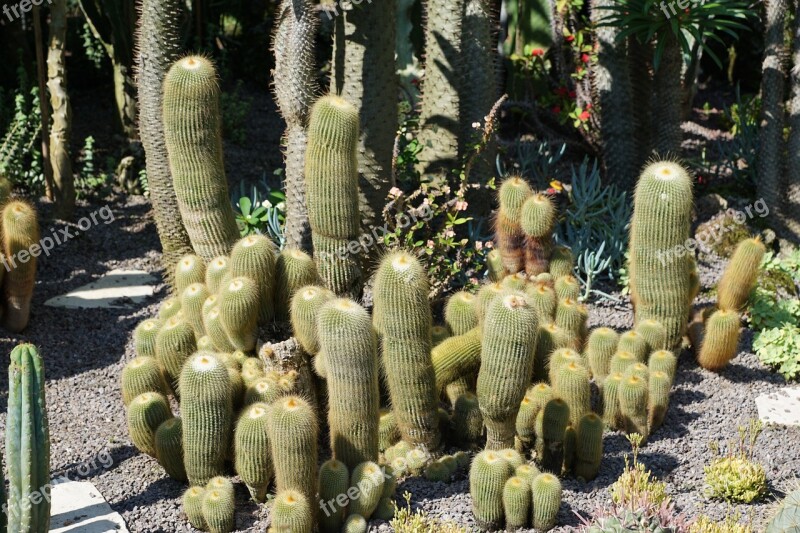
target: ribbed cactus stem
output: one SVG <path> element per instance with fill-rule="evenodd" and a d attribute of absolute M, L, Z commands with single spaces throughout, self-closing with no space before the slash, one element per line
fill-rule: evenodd
<path fill-rule="evenodd" d="M 553 243 L 552 235 L 556 212 L 555 207 L 549 197 L 540 193 L 532 196 L 526 200 L 521 209 L 521 228 L 525 236 L 524 244 L 525 250 L 525 273 L 529 276 L 534 276 L 548 271 Z"/>
<path fill-rule="evenodd" d="M 155 392 L 163 395 L 167 395 L 167 388 L 162 369 L 157 360 L 153 357 L 140 356 L 131 360 L 124 368 L 121 377 L 121 390 L 124 406 L 129 405 L 134 398 L 139 395 L 146 392 Z"/>
<path fill-rule="evenodd" d="M 448 300 L 444 310 L 445 321 L 449 327 L 453 335 L 456 336 L 464 334 L 478 325 L 478 318 L 475 310 L 476 300 L 474 295 L 465 291 L 459 291 L 451 296 Z"/>
<path fill-rule="evenodd" d="M 503 492 L 506 482 L 513 473 L 512 467 L 502 458 L 498 452 L 486 450 L 480 453 L 474 458 L 470 468 L 469 480 L 473 514 L 479 527 L 489 530 L 496 529 L 502 526 L 504 517 L 503 500 Z"/>
<path fill-rule="evenodd" d="M 276 266 L 275 295 L 275 315 L 278 320 L 286 321 L 290 315 L 290 304 L 296 292 L 303 287 L 318 284 L 320 280 L 315 263 L 311 256 L 296 248 L 287 248 L 282 250 L 277 259 Z"/>
<path fill-rule="evenodd" d="M 268 425 L 269 405 L 262 403 L 253 403 L 243 411 L 237 422 L 234 439 L 235 465 L 236 471 L 247 486 L 254 500 L 260 502 L 265 500 L 267 490 L 274 473 L 268 431 Z"/>
<path fill-rule="evenodd" d="M 289 489 L 278 492 L 275 498 L 272 509 L 272 530 L 276 532 L 311 533 L 314 529 L 314 515 L 309 499 L 303 494 L 296 490 Z"/>
<path fill-rule="evenodd" d="M 3 317 L 5 328 L 13 333 L 18 333 L 25 329 L 28 323 L 35 281 L 37 258 L 38 254 L 34 255 L 34 247 L 40 247 L 40 235 L 36 209 L 29 203 L 22 200 L 11 200 L 2 209 L 2 241 L 4 276 L 2 277 L 4 298 Z"/>
<path fill-rule="evenodd" d="M 603 453 L 603 434 L 605 427 L 602 419 L 597 415 L 593 413 L 587 413 L 580 420 L 577 426 L 576 433 L 575 463 L 574 468 L 576 475 L 586 481 L 590 481 L 596 477 L 600 467 Z"/>
<path fill-rule="evenodd" d="M 533 195 L 533 191 L 525 180 L 519 176 L 512 176 L 502 182 L 498 192 L 499 207 L 495 220 L 495 245 L 501 256 L 502 262 L 507 272 L 511 274 L 524 270 L 525 262 L 524 242 L 525 236 L 521 226 L 522 216 L 522 208 L 526 201 Z"/>
<path fill-rule="evenodd" d="M 320 466 L 319 473 L 319 497 L 322 502 L 321 506 L 322 512 L 319 516 L 319 528 L 322 533 L 339 533 L 344 522 L 346 510 L 346 500 L 343 504 L 336 501 L 338 495 L 346 494 L 350 486 L 350 477 L 348 468 L 344 463 L 335 459 L 329 459 Z"/>
<path fill-rule="evenodd" d="M 296 490 L 310 501 L 316 496 L 318 471 L 317 466 L 317 453 L 318 424 L 313 407 L 299 396 L 286 396 L 273 404 L 270 409 L 269 436 L 275 472 L 276 490 Z"/>
<path fill-rule="evenodd" d="M 431 356 L 437 390 L 441 391 L 456 380 L 476 374 L 480 366 L 481 356 L 481 336 L 480 329 L 476 327 L 462 335 L 450 337 L 432 349 Z"/>
<path fill-rule="evenodd" d="M 136 397 L 127 408 L 127 421 L 129 433 L 134 444 L 138 450 L 154 457 L 156 456 L 155 437 L 156 431 L 161 424 L 171 418 L 172 414 L 167 400 L 163 395 L 152 392 L 146 392 Z"/>
<path fill-rule="evenodd" d="M 172 417 L 163 422 L 156 431 L 154 439 L 156 458 L 169 476 L 179 481 L 186 481 L 187 478 L 183 456 L 183 430 L 182 419 L 179 417 Z"/>
<path fill-rule="evenodd" d="M 736 355 L 741 331 L 739 314 L 735 311 L 728 311 L 718 310 L 709 317 L 705 326 L 705 332 L 698 356 L 698 363 L 707 370 L 717 371 L 725 367 Z"/>
<path fill-rule="evenodd" d="M 258 320 L 260 311 L 261 293 L 257 283 L 248 277 L 241 276 L 232 279 L 226 286 L 222 287 L 220 298 L 220 311 L 219 318 L 231 344 L 238 350 L 246 352 L 254 350 L 256 346 L 258 331 Z"/>
<path fill-rule="evenodd" d="M 726 311 L 739 311 L 744 307 L 755 284 L 761 263 L 766 250 L 759 238 L 746 239 L 739 243 L 717 287 L 718 295 L 718 308 Z"/>
<path fill-rule="evenodd" d="M 274 300 L 277 253 L 274 244 L 267 236 L 255 234 L 247 236 L 236 243 L 233 248 L 230 259 L 230 272 L 232 277 L 247 277 L 255 282 L 259 295 L 258 302 L 258 323 L 270 323 L 274 317 Z"/>
<path fill-rule="evenodd" d="M 226 256 L 219 256 L 208 263 L 205 276 L 205 283 L 209 293 L 214 294 L 218 292 L 223 279 L 230 271 L 230 259 Z"/>
<path fill-rule="evenodd" d="M 165 371 L 168 382 L 176 394 L 180 396 L 180 375 L 185 362 L 196 350 L 196 339 L 194 331 L 190 324 L 184 321 L 181 312 L 168 320 L 159 331 L 156 341 L 156 358 Z"/>
<path fill-rule="evenodd" d="M 538 531 L 546 531 L 553 528 L 555 525 L 562 498 L 562 488 L 559 479 L 554 475 L 547 473 L 543 473 L 536 477 L 532 483 L 533 502 L 532 525 Z"/>
<path fill-rule="evenodd" d="M 610 372 L 610 364 L 613 356 L 617 349 L 619 337 L 617 333 L 612 329 L 605 327 L 602 327 L 592 330 L 587 341 L 585 354 L 595 381 L 601 386 L 606 377 Z"/>

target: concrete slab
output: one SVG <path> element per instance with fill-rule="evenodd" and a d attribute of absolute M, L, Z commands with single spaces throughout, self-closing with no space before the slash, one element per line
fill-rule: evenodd
<path fill-rule="evenodd" d="M 51 490 L 51 533 L 107 533 L 111 532 L 130 533 L 120 514 L 113 511 L 97 489 L 92 483 L 84 481 L 79 482 L 68 481 L 53 486 Z"/>
<path fill-rule="evenodd" d="M 800 426 L 800 387 L 786 387 L 774 392 L 760 395 L 756 399 L 756 403 L 760 420 L 765 423 L 770 423 L 791 426 Z"/>
<path fill-rule="evenodd" d="M 131 308 L 141 303 L 148 297 L 153 295 L 157 281 L 155 277 L 144 271 L 132 270 L 111 270 L 96 281 L 78 288 L 66 294 L 52 298 L 44 303 L 49 306 L 78 309 L 113 308 Z"/>

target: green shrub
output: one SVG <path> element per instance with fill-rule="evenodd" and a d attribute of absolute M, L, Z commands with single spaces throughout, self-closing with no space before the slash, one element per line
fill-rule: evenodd
<path fill-rule="evenodd" d="M 751 421 L 747 426 L 739 426 L 739 440 L 737 444 L 730 443 L 727 455 L 718 457 L 705 467 L 705 482 L 707 486 L 707 493 L 709 497 L 733 502 L 750 503 L 760 499 L 767 494 L 767 483 L 766 474 L 763 466 L 753 460 L 753 453 L 756 441 L 763 428 L 761 421 Z M 719 454 L 719 445 L 716 441 L 711 444 L 712 452 Z"/>
<path fill-rule="evenodd" d="M 406 507 L 397 507 L 394 519 L 390 523 L 391 529 L 397 533 L 467 533 L 467 530 L 455 524 L 447 522 L 440 522 L 428 516 L 424 512 L 417 510 L 412 512 L 410 502 L 411 495 L 407 492 L 403 495 L 406 502 Z"/>
<path fill-rule="evenodd" d="M 657 506 L 670 500 L 666 492 L 666 483 L 657 480 L 645 466 L 637 460 L 642 439 L 641 435 L 633 433 L 627 436 L 632 448 L 632 461 L 626 453 L 625 460 L 625 470 L 611 487 L 611 497 L 613 502 L 618 505 L 634 508 L 648 506 Z"/>
<path fill-rule="evenodd" d="M 739 523 L 740 516 L 737 514 L 733 515 L 729 515 L 721 522 L 708 517 L 709 516 L 702 515 L 690 526 L 689 533 L 753 533 L 752 527 L 748 524 L 743 524 Z"/>

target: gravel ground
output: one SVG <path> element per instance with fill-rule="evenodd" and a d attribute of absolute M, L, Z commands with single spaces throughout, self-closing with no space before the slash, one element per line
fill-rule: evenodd
<path fill-rule="evenodd" d="M 124 309 L 96 310 L 68 310 L 45 307 L 44 301 L 93 280 L 112 268 L 142 269 L 158 274 L 158 242 L 145 200 L 135 197 L 124 201 L 109 199 L 115 218 L 113 223 L 94 226 L 40 260 L 31 324 L 23 335 L 0 337 L 0 350 L 7 354 L 17 342 L 32 342 L 39 346 L 46 362 L 48 411 L 51 427 L 53 475 L 92 480 L 133 532 L 161 532 L 190 531 L 182 515 L 180 497 L 186 486 L 167 478 L 155 461 L 136 452 L 128 438 L 118 381 L 124 363 L 134 356 L 129 337 L 137 322 L 154 314 L 164 288 L 143 305 Z M 784 386 L 782 378 L 764 368 L 750 350 L 752 335 L 747 331 L 742 342 L 743 352 L 719 375 L 699 369 L 688 353 L 683 353 L 666 423 L 652 436 L 640 459 L 668 484 L 668 490 L 681 511 L 691 518 L 703 513 L 719 519 L 730 509 L 726 503 L 708 501 L 702 494 L 703 465 L 710 459 L 709 441 L 736 439 L 738 426 L 757 416 L 755 396 Z M 622 471 L 627 443 L 622 435 L 608 433 L 605 438 L 605 453 L 599 477 L 587 485 L 567 478 L 558 531 L 568 531 L 579 523 L 575 513 L 588 514 L 608 499 L 608 487 Z M 429 514 L 469 526 L 472 522 L 466 474 L 461 471 L 450 485 L 413 478 L 401 482 L 397 496 L 408 490 L 412 495 L 412 507 L 425 509 Z M 800 428 L 767 427 L 760 438 L 754 455 L 766 468 L 772 494 L 777 495 L 788 489 L 800 470 Z M 247 502 L 246 489 L 238 483 L 237 527 L 241 531 L 265 531 L 268 522 L 266 509 Z M 632 315 L 627 304 L 591 306 L 591 322 L 625 329 L 631 325 Z M 764 503 L 735 507 L 742 515 L 753 520 L 758 532 L 774 498 Z M 720 273 L 720 263 L 701 263 L 702 280 L 707 287 Z M 7 376 L 0 371 L 0 426 L 5 427 Z M 84 204 L 78 211 L 79 218 L 98 208 Z M 389 531 L 386 523 L 373 522 L 372 531 Z M 64 223 L 45 222 L 42 228 L 64 228 Z M 41 206 L 45 219 L 50 208 Z"/>

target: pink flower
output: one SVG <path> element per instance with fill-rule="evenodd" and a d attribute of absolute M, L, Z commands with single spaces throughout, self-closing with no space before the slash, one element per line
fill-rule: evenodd
<path fill-rule="evenodd" d="M 447 238 L 451 238 L 455 236 L 455 234 L 453 230 L 451 229 L 447 229 L 446 231 L 445 229 L 444 236 Z"/>
<path fill-rule="evenodd" d="M 389 196 L 393 198 L 397 198 L 402 195 L 402 191 L 398 188 L 396 187 L 392 187 L 389 192 Z"/>
<path fill-rule="evenodd" d="M 475 249 L 479 251 L 483 249 L 483 243 L 479 241 L 476 241 L 475 244 Z"/>
<path fill-rule="evenodd" d="M 590 62 L 590 57 L 589 55 L 584 53 L 581 57 L 581 61 L 586 64 Z"/>
<path fill-rule="evenodd" d="M 463 200 L 458 200 L 455 205 L 455 209 L 458 211 L 464 211 L 466 210 L 468 206 L 468 202 L 467 202 Z"/>
<path fill-rule="evenodd" d="M 488 249 L 492 249 L 493 247 L 493 242 L 491 241 L 486 241 L 484 244 L 484 246 Z"/>
<path fill-rule="evenodd" d="M 583 111 L 579 116 L 580 120 L 585 121 L 587 121 L 590 117 L 590 113 L 587 111 Z"/>
<path fill-rule="evenodd" d="M 427 247 L 432 248 L 434 247 L 434 241 L 432 240 L 428 240 L 427 243 Z"/>

